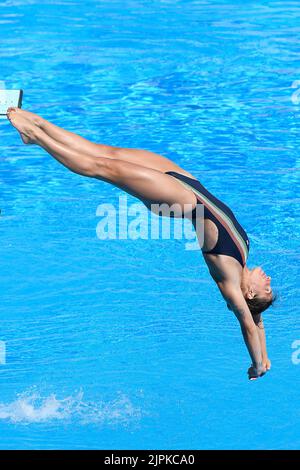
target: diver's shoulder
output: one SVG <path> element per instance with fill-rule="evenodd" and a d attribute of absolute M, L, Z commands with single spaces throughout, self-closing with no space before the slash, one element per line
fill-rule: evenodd
<path fill-rule="evenodd" d="M 221 282 L 230 282 L 237 285 L 240 285 L 242 274 L 243 269 L 239 262 L 234 258 L 230 256 L 219 254 L 211 254 L 207 253 L 209 254 L 205 254 L 204 258 L 209 270 L 210 274 L 216 283 Z"/>

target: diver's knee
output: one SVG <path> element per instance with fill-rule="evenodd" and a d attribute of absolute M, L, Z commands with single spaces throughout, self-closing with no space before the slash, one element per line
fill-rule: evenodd
<path fill-rule="evenodd" d="M 99 155 L 100 155 L 104 158 L 117 159 L 121 157 L 121 148 L 116 147 L 103 144 L 97 144 L 97 145 L 99 149 Z"/>
<path fill-rule="evenodd" d="M 94 177 L 101 177 L 114 182 L 119 181 L 122 176 L 123 171 L 123 162 L 109 158 L 96 158 L 91 169 Z"/>

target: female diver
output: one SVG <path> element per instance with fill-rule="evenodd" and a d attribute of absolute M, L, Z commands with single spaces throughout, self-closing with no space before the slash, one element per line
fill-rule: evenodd
<path fill-rule="evenodd" d="M 262 376 L 269 370 L 271 365 L 267 355 L 264 327 L 261 313 L 273 304 L 275 298 L 270 285 L 271 278 L 259 267 L 250 270 L 246 265 L 249 249 L 248 237 L 230 209 L 208 191 L 189 173 L 165 157 L 145 150 L 121 148 L 91 142 L 80 136 L 58 127 L 35 114 L 18 108 L 8 108 L 7 115 L 9 121 L 19 132 L 24 143 L 38 145 L 71 171 L 81 175 L 94 178 L 108 182 L 118 187 L 142 201 L 150 211 L 158 205 L 177 207 L 172 216 L 189 218 L 195 226 L 197 205 L 204 205 L 204 215 L 202 227 L 204 234 L 201 250 L 210 274 L 217 285 L 229 309 L 233 311 L 239 321 L 243 337 L 253 363 L 248 370 L 249 379 L 255 379 Z"/>

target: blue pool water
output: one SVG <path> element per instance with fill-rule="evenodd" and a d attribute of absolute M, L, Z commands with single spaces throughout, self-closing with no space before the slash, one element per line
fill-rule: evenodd
<path fill-rule="evenodd" d="M 191 172 L 233 209 L 252 242 L 248 266 L 263 265 L 279 295 L 279 303 L 265 314 L 268 347 L 273 366 L 271 372 L 256 382 L 247 381 L 248 356 L 236 320 L 226 307 L 198 251 L 186 251 L 184 240 L 101 240 L 96 236 L 98 204 L 109 202 L 117 205 L 121 191 L 101 182 L 72 174 L 36 146 L 24 146 L 17 132 L 4 120 L 0 120 L 1 281 L 0 336 L 2 351 L 0 370 L 0 449 L 181 449 L 298 449 L 300 444 L 299 426 L 300 416 L 299 239 L 300 95 L 299 45 L 300 41 L 300 5 L 297 1 L 127 0 L 50 1 L 8 0 L 0 3 L 0 79 L 7 88 L 24 88 L 23 107 L 91 140 L 124 147 L 144 148 L 166 155 Z"/>

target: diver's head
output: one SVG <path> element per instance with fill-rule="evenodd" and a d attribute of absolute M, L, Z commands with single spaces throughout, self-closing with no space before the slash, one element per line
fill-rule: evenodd
<path fill-rule="evenodd" d="M 273 292 L 271 286 L 271 277 L 266 274 L 261 267 L 256 267 L 252 269 L 249 269 L 245 266 L 243 273 L 241 284 L 241 288 L 245 299 L 252 314 L 258 314 L 264 311 L 274 303 L 276 296 Z"/>

